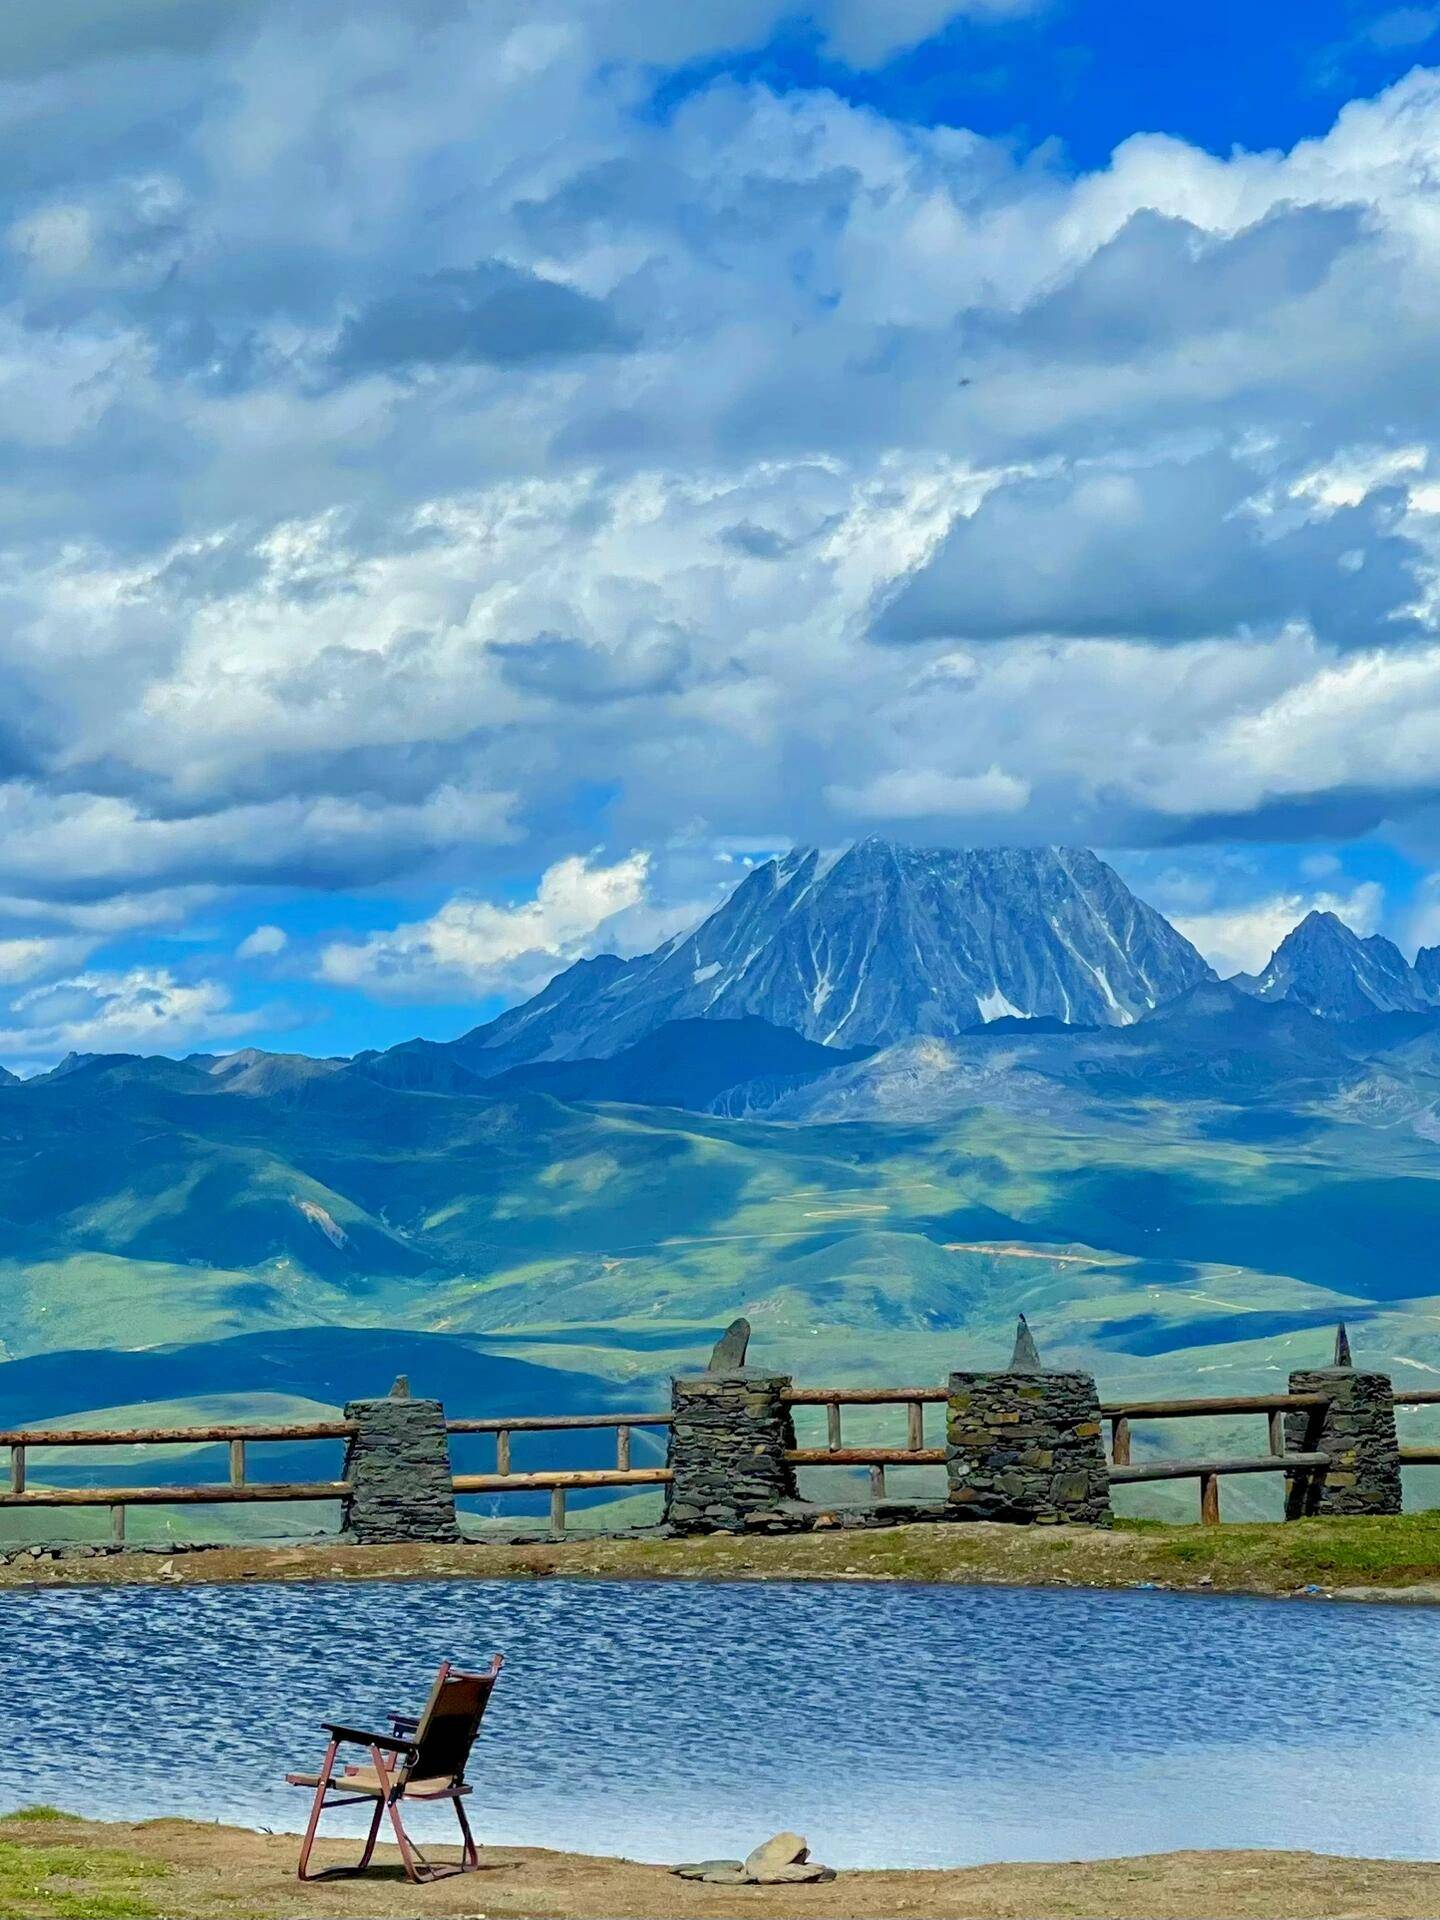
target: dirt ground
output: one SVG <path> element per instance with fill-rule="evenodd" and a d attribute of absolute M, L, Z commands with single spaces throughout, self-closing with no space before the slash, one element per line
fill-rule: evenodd
<path fill-rule="evenodd" d="M 349 1916 L 553 1916 L 553 1920 L 721 1920 L 725 1916 L 817 1916 L 827 1920 L 867 1920 L 873 1916 L 989 1920 L 1045 1915 L 1061 1920 L 1261 1920 L 1433 1916 L 1440 1913 L 1440 1864 L 1354 1860 L 1302 1853 L 1192 1852 L 1054 1865 L 999 1865 L 949 1871 L 844 1873 L 827 1886 L 721 1889 L 680 1881 L 661 1866 L 499 1845 L 483 1847 L 481 1872 L 417 1888 L 404 1881 L 393 1850 L 379 1852 L 369 1875 L 302 1885 L 294 1879 L 296 1839 L 170 1819 L 129 1826 L 91 1823 L 64 1816 L 19 1814 L 0 1821 L 0 1913 L 17 1919 L 55 1915 L 77 1920 L 214 1920 L 218 1917 Z M 316 1852 L 322 1867 L 353 1856 L 354 1844 L 342 1842 Z"/>
<path fill-rule="evenodd" d="M 1146 1585 L 1185 1590 L 1440 1602 L 1440 1511 L 1399 1516 L 1213 1526 L 1120 1521 L 1112 1529 L 1015 1527 L 988 1523 L 901 1526 L 872 1532 L 832 1530 L 776 1537 L 713 1536 L 693 1541 L 650 1536 L 593 1537 L 518 1545 L 479 1540 L 448 1546 L 346 1546 L 322 1540 L 289 1545 L 239 1545 L 176 1553 L 132 1552 L 88 1558 L 34 1558 L 28 1553 L 0 1564 L 0 1587 L 421 1578 L 877 1579 L 981 1584 L 1119 1587 Z"/>

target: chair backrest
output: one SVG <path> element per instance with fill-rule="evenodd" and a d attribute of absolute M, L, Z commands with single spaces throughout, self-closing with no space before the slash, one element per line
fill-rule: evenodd
<path fill-rule="evenodd" d="M 407 1781 L 438 1779 L 461 1780 L 482 1718 L 503 1664 L 502 1656 L 496 1654 L 489 1668 L 477 1675 L 457 1671 L 447 1662 L 442 1664 L 416 1728 L 414 1757 L 404 1771 Z"/>

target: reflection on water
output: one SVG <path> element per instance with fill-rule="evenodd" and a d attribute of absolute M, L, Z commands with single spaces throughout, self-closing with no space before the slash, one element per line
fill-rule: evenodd
<path fill-rule="evenodd" d="M 482 1838 L 660 1859 L 741 1852 L 782 1825 L 806 1832 L 818 1857 L 846 1867 L 1094 1856 L 1180 1847 L 1268 1846 L 1419 1858 L 1436 1852 L 1440 1822 L 1436 1689 L 1440 1612 L 1165 1595 L 834 1584 L 606 1584 L 547 1580 L 51 1591 L 0 1594 L 0 1695 L 11 1709 L 0 1753 L 0 1809 L 42 1799 L 107 1816 L 189 1815 L 290 1830 L 302 1822 L 306 1799 L 280 1780 L 286 1768 L 319 1760 L 321 1716 L 375 1723 L 385 1709 L 418 1704 L 441 1658 L 478 1664 L 499 1648 L 508 1660 L 474 1764 L 473 1822 Z"/>

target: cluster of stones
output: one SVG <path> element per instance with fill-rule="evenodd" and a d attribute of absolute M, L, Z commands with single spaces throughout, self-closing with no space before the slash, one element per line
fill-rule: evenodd
<path fill-rule="evenodd" d="M 794 1526 L 785 1509 L 796 1500 L 794 1472 L 783 1456 L 795 1445 L 792 1419 L 783 1395 L 792 1383 L 788 1377 L 744 1369 L 672 1381 L 670 1459 L 673 1478 L 667 1487 L 665 1519 L 679 1533 L 789 1531 Z"/>
<path fill-rule="evenodd" d="M 1094 1377 L 1079 1372 L 1041 1371 L 1033 1343 L 1022 1318 L 1011 1369 L 1005 1372 L 954 1372 L 949 1379 L 946 1455 L 950 1505 L 956 1518 L 1017 1523 L 1108 1525 L 1111 1518 L 1108 1469 L 1103 1447 L 1099 1401 Z"/>
<path fill-rule="evenodd" d="M 830 1882 L 836 1878 L 835 1870 L 811 1861 L 807 1842 L 798 1834 L 783 1831 L 752 1850 L 745 1860 L 716 1859 L 684 1864 L 671 1869 L 679 1877 L 716 1885 L 768 1885 Z"/>
<path fill-rule="evenodd" d="M 192 1552 L 208 1550 L 215 1543 L 200 1541 L 150 1543 L 70 1542 L 26 1545 L 0 1551 L 0 1565 L 15 1564 L 26 1560 L 55 1562 L 142 1554 L 170 1558 Z"/>
<path fill-rule="evenodd" d="M 409 1398 L 408 1385 L 401 1379 L 389 1397 L 352 1401 L 343 1408 L 346 1420 L 356 1423 L 348 1442 L 343 1473 L 351 1489 L 345 1501 L 341 1535 L 360 1544 L 424 1541 L 449 1543 L 459 1539 L 444 1411 L 439 1400 Z"/>
<path fill-rule="evenodd" d="M 1286 1451 L 1328 1454 L 1330 1465 L 1323 1471 L 1299 1472 L 1286 1476 L 1286 1514 L 1291 1518 L 1318 1515 L 1397 1514 L 1402 1511 L 1401 1469 L 1390 1378 L 1382 1373 L 1354 1369 L 1348 1363 L 1348 1347 L 1342 1327 L 1337 1343 L 1337 1366 L 1293 1372 L 1289 1378 L 1290 1393 L 1321 1393 L 1330 1397 L 1325 1411 L 1293 1409 L 1286 1413 Z"/>

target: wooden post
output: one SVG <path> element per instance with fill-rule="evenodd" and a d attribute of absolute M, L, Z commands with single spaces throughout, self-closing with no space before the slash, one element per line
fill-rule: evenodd
<path fill-rule="evenodd" d="M 502 1429 L 496 1432 L 496 1474 L 504 1476 L 511 1472 L 510 1457 L 510 1447 L 511 1437 L 508 1430 Z"/>
<path fill-rule="evenodd" d="M 917 1401 L 907 1402 L 907 1445 L 910 1450 L 915 1451 L 924 1450 L 924 1410 L 923 1403 Z"/>
<path fill-rule="evenodd" d="M 1268 1416 L 1269 1438 L 1269 1450 L 1273 1456 L 1282 1457 L 1286 1450 L 1285 1414 L 1283 1409 L 1272 1409 Z"/>
<path fill-rule="evenodd" d="M 125 1545 L 126 1529 L 126 1508 L 122 1505 L 114 1505 L 111 1509 L 111 1522 L 112 1540 L 115 1545 L 121 1546 Z"/>
<path fill-rule="evenodd" d="M 1118 1466 L 1127 1466 L 1131 1464 L 1131 1437 L 1130 1418 L 1125 1415 L 1117 1415 L 1111 1419 L 1112 1446 L 1111 1450 L 1112 1464 Z"/>
<path fill-rule="evenodd" d="M 870 1492 L 873 1501 L 883 1501 L 886 1496 L 885 1469 L 884 1465 L 872 1465 L 869 1470 Z"/>
<path fill-rule="evenodd" d="M 631 1466 L 631 1429 L 627 1426 L 623 1425 L 616 1428 L 616 1471 L 629 1471 Z"/>
<path fill-rule="evenodd" d="M 246 1479 L 246 1448 L 244 1439 L 234 1439 L 229 1444 L 230 1484 L 237 1487 L 244 1486 Z"/>
<path fill-rule="evenodd" d="M 1200 1476 L 1201 1522 L 1207 1525 L 1218 1525 L 1221 1517 L 1220 1510 L 1219 1475 L 1215 1473 L 1205 1473 Z"/>
<path fill-rule="evenodd" d="M 563 1536 L 566 1525 L 566 1493 L 564 1487 L 556 1487 L 551 1490 L 550 1509 L 550 1531 L 557 1536 Z"/>
<path fill-rule="evenodd" d="M 827 1444 L 830 1451 L 838 1451 L 841 1446 L 841 1409 L 839 1403 L 833 1402 L 827 1405 Z"/>
<path fill-rule="evenodd" d="M 11 1447 L 10 1478 L 10 1491 L 14 1494 L 21 1494 L 25 1491 L 26 1475 L 26 1451 L 24 1445 L 18 1444 Z"/>

